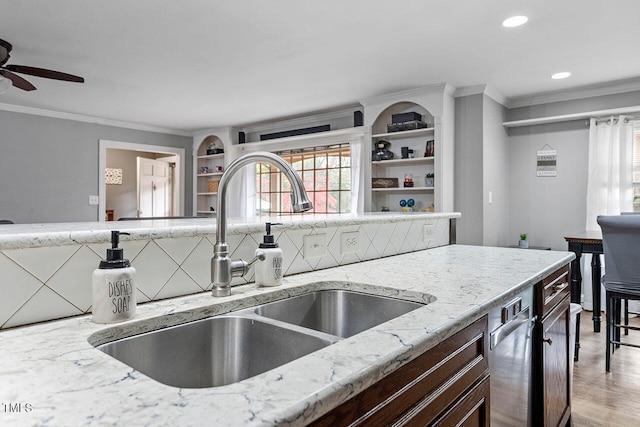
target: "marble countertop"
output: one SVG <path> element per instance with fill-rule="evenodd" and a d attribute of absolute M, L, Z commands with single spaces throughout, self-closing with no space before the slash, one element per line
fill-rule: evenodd
<path fill-rule="evenodd" d="M 180 218 L 182 219 L 142 220 L 98 222 L 58 223 L 28 224 L 13 224 L 0 226 L 0 250 L 79 244 L 85 244 L 109 242 L 111 237 L 110 230 L 119 230 L 131 233 L 126 239 L 148 239 L 190 237 L 205 234 L 216 234 L 216 218 Z M 377 222 L 400 221 L 418 217 L 431 218 L 459 218 L 461 213 L 388 213 L 375 212 L 360 214 L 299 214 L 269 217 L 227 218 L 227 234 L 260 232 L 264 230 L 265 221 L 284 223 L 279 229 L 308 228 L 319 225 L 328 226 Z"/>
<path fill-rule="evenodd" d="M 112 425 L 195 426 L 213 422 L 217 426 L 302 426 L 333 408 L 448 337 L 500 304 L 572 260 L 575 254 L 566 252 L 454 245 L 285 277 L 284 285 L 274 288 L 257 288 L 253 285 L 234 287 L 230 297 L 212 298 L 210 292 L 140 305 L 136 319 L 116 326 L 96 325 L 86 316 L 0 331 L 0 400 L 5 408 L 0 413 L 0 425 L 66 426 L 71 425 Z M 104 340 L 108 336 L 128 335 L 163 324 L 181 323 L 303 292 L 309 288 L 347 288 L 417 300 L 434 296 L 436 300 L 414 311 L 265 373 L 228 386 L 200 389 L 183 389 L 162 385 L 94 348 L 87 340 Z"/>

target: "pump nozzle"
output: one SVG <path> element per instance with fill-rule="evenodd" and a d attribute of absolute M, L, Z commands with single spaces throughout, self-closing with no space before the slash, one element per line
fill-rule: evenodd
<path fill-rule="evenodd" d="M 271 226 L 276 225 L 282 225 L 282 223 L 274 223 L 266 222 L 266 233 L 263 237 L 263 242 L 258 246 L 261 248 L 277 248 L 278 246 L 273 235 L 271 233 Z"/>
<path fill-rule="evenodd" d="M 130 235 L 130 233 L 122 232 L 121 232 L 117 230 L 112 230 L 111 235 L 112 250 L 118 248 L 119 240 L 119 236 L 122 235 Z"/>
<path fill-rule="evenodd" d="M 106 268 L 122 268 L 129 267 L 130 263 L 128 259 L 124 259 L 124 253 L 123 249 L 118 247 L 119 243 L 119 235 L 130 235 L 130 233 L 122 232 L 116 230 L 112 230 L 111 235 L 111 241 L 112 247 L 107 249 L 107 257 L 101 261 L 99 268 L 103 269 Z"/>

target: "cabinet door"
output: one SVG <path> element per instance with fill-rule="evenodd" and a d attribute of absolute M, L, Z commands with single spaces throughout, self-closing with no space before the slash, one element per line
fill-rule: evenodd
<path fill-rule="evenodd" d="M 543 320 L 540 330 L 541 335 L 539 344 L 542 366 L 539 378 L 542 382 L 540 403 L 543 407 L 538 407 L 537 414 L 543 414 L 544 418 L 542 425 L 549 426 L 565 426 L 570 416 L 569 356 L 569 322 L 570 318 L 569 297 L 565 297 Z"/>
<path fill-rule="evenodd" d="M 466 393 L 450 410 L 439 419 L 433 423 L 433 427 L 453 426 L 472 427 L 481 427 L 490 425 L 489 399 L 490 389 L 489 376 L 487 376 Z"/>

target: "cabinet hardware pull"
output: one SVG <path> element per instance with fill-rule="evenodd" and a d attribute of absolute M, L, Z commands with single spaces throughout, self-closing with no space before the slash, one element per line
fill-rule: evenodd
<path fill-rule="evenodd" d="M 552 345 L 552 339 L 550 338 L 546 338 L 548 339 L 543 339 L 543 342 L 545 342 L 550 345 Z"/>
<path fill-rule="evenodd" d="M 553 287 L 553 291 L 555 292 L 559 292 L 563 290 L 569 285 L 568 282 L 562 282 L 562 283 L 554 285 Z"/>

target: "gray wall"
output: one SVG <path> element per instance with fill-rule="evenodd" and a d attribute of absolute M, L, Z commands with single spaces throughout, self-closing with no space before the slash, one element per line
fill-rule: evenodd
<path fill-rule="evenodd" d="M 476 94 L 455 99 L 455 175 L 454 210 L 462 213 L 462 218 L 457 221 L 457 242 L 463 244 L 498 246 L 508 244 L 508 223 L 509 207 L 508 203 L 509 193 L 509 142 L 507 133 L 502 124 L 506 115 L 505 108 L 500 104 L 484 94 Z M 493 194 L 489 204 L 489 191 Z"/>
<path fill-rule="evenodd" d="M 573 232 L 584 230 L 586 218 L 586 199 L 588 156 L 588 127 L 583 120 L 569 122 L 516 128 L 509 130 L 510 144 L 510 183 L 509 232 L 514 244 L 520 233 L 527 233 L 530 245 L 550 247 L 556 250 L 567 250 L 567 245 L 563 237 Z M 536 177 L 536 152 L 543 149 L 547 144 L 557 151 L 557 177 Z"/>
<path fill-rule="evenodd" d="M 517 243 L 517 238 L 512 238 L 509 229 L 504 225 L 508 223 L 510 213 L 509 206 L 509 179 L 511 167 L 509 155 L 510 144 L 507 132 L 502 124 L 506 116 L 506 109 L 500 104 L 487 96 L 483 96 L 483 191 L 483 203 L 484 209 L 483 228 L 484 232 L 483 239 L 483 245 L 490 246 L 502 246 Z M 492 193 L 491 204 L 489 198 L 489 192 Z"/>
<path fill-rule="evenodd" d="M 586 197 L 588 161 L 589 128 L 586 120 L 576 120 L 567 122 L 509 129 L 511 171 L 509 176 L 510 184 L 509 233 L 512 237 L 526 231 L 529 235 L 530 245 L 550 247 L 557 250 L 566 250 L 567 246 L 563 236 L 584 230 L 586 221 Z M 511 109 L 507 111 L 507 120 L 519 120 L 627 107 L 640 105 L 640 91 L 557 102 Z M 536 151 L 542 149 L 547 144 L 557 151 L 557 177 L 536 177 L 535 169 Z"/>
<path fill-rule="evenodd" d="M 455 142 L 454 157 L 455 161 L 454 198 L 454 210 L 462 213 L 462 217 L 456 222 L 457 242 L 462 244 L 483 245 L 483 184 L 482 180 L 483 166 L 483 93 L 469 96 L 455 98 Z"/>
<path fill-rule="evenodd" d="M 583 120 L 505 129 L 501 122 L 610 109 L 640 105 L 640 91 L 610 95 L 510 109 L 505 108 L 485 95 L 479 94 L 456 98 L 455 159 L 455 210 L 463 213 L 458 223 L 458 243 L 493 246 L 507 246 L 516 244 L 520 233 L 528 233 L 530 245 L 549 247 L 555 250 L 567 250 L 564 236 L 584 229 L 586 218 L 586 197 L 588 158 L 588 124 Z M 557 177 L 536 177 L 536 153 L 547 145 L 557 150 Z M 491 189 L 494 203 L 488 204 L 488 193 Z"/>
<path fill-rule="evenodd" d="M 98 195 L 98 176 L 99 140 L 102 139 L 180 148 L 185 148 L 185 215 L 192 215 L 192 180 L 188 178 L 193 176 L 192 138 L 101 125 L 13 112 L 0 111 L 0 219 L 10 219 L 17 223 L 67 222 L 96 221 L 98 217 L 98 206 L 89 206 L 88 201 L 89 195 Z"/>

